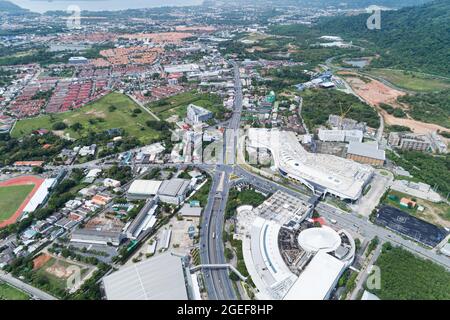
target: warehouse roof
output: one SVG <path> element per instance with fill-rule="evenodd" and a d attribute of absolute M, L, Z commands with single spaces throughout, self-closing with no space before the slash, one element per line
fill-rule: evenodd
<path fill-rule="evenodd" d="M 121 231 L 107 230 L 100 230 L 84 228 L 82 229 L 77 229 L 73 231 L 71 240 L 75 242 L 80 241 L 104 241 L 102 240 L 108 241 L 113 240 L 120 241 L 122 237 Z"/>
<path fill-rule="evenodd" d="M 366 157 L 385 161 L 385 151 L 383 150 L 378 149 L 378 146 L 374 144 L 351 142 L 348 147 L 347 153 Z"/>
<path fill-rule="evenodd" d="M 158 191 L 160 187 L 162 182 L 161 181 L 151 180 L 135 180 L 130 186 L 129 190 L 128 191 L 129 194 L 146 195 L 155 195 Z"/>
<path fill-rule="evenodd" d="M 187 300 L 188 296 L 186 287 L 182 261 L 179 257 L 173 255 L 168 252 L 142 262 L 131 265 L 109 275 L 103 279 L 106 296 L 108 300 Z"/>
<path fill-rule="evenodd" d="M 184 194 L 189 186 L 190 182 L 189 180 L 188 180 L 176 178 L 175 179 L 167 180 L 163 181 L 159 189 L 158 193 L 159 195 L 170 196 L 174 197 L 177 196 Z"/>
<path fill-rule="evenodd" d="M 201 216 L 202 208 L 200 207 L 194 207 L 189 204 L 184 204 L 184 205 L 180 210 L 180 214 L 183 216 L 195 217 L 199 217 Z"/>

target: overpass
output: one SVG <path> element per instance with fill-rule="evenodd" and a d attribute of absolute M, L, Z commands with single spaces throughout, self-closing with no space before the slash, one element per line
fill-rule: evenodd
<path fill-rule="evenodd" d="M 243 276 L 233 265 L 229 264 L 201 264 L 203 265 L 198 265 L 190 269 L 192 271 L 190 272 L 195 272 L 199 270 L 200 269 L 231 269 L 231 271 L 235 273 L 242 281 L 246 281 L 248 277 Z"/>

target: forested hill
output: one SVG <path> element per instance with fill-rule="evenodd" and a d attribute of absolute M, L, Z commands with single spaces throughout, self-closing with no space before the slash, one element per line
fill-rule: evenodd
<path fill-rule="evenodd" d="M 23 13 L 28 11 L 15 4 L 9 1 L 6 1 L 0 0 L 0 12 L 2 13 L 6 12 L 7 13 Z"/>
<path fill-rule="evenodd" d="M 450 76 L 450 0 L 438 0 L 416 7 L 409 7 L 394 11 L 383 11 L 381 15 L 381 30 L 369 30 L 366 25 L 368 14 L 347 17 L 343 16 L 323 19 L 316 27 L 320 32 L 335 35 L 340 35 L 346 39 L 365 39 L 379 49 L 381 58 L 374 62 L 374 66 L 381 67 L 392 67 L 404 69 L 414 69 L 425 72 Z"/>

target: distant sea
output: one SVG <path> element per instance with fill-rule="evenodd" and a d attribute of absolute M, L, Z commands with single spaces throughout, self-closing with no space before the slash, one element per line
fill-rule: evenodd
<path fill-rule="evenodd" d="M 111 11 L 131 9 L 136 9 L 169 6 L 185 6 L 200 5 L 204 0 L 8 0 L 26 9 L 28 9 L 34 12 L 42 13 L 47 11 L 60 10 L 66 10 L 71 5 L 75 5 L 79 6 L 81 10 L 96 11 L 102 11 L 107 10 Z"/>

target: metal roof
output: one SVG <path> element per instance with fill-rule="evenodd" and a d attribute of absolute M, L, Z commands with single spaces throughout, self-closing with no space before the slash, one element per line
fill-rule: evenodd
<path fill-rule="evenodd" d="M 155 195 L 160 187 L 162 182 L 161 181 L 151 180 L 135 180 L 130 186 L 129 190 L 128 191 L 129 194 L 140 195 Z"/>
<path fill-rule="evenodd" d="M 158 193 L 159 195 L 176 197 L 175 196 L 183 195 L 188 187 L 190 183 L 189 180 L 188 180 L 176 178 L 175 179 L 167 180 L 163 181 L 159 189 Z"/>
<path fill-rule="evenodd" d="M 182 261 L 180 257 L 175 256 L 168 252 L 142 262 L 131 265 L 109 275 L 103 279 L 106 296 L 108 300 L 187 300 L 188 296 L 186 287 Z"/>
<path fill-rule="evenodd" d="M 385 151 L 383 150 L 378 149 L 378 145 L 364 143 L 350 142 L 349 146 L 348 147 L 347 153 L 362 156 L 385 161 Z"/>
<path fill-rule="evenodd" d="M 200 207 L 192 207 L 188 204 L 185 204 L 181 209 L 180 211 L 181 215 L 186 216 L 191 216 L 200 217 L 202 212 L 202 208 Z"/>

